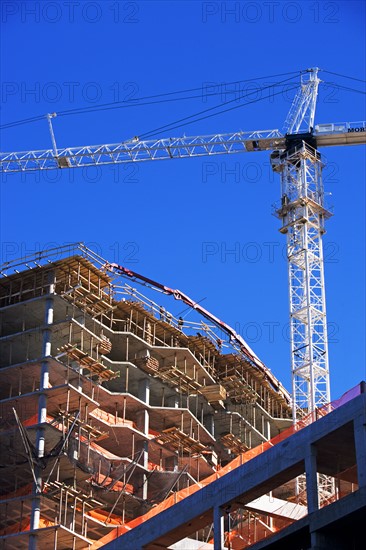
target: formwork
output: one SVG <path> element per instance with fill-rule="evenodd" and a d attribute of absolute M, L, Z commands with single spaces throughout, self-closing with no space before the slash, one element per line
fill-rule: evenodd
<path fill-rule="evenodd" d="M 248 450 L 265 444 L 292 424 L 289 395 L 269 371 L 261 369 L 230 339 L 226 339 L 218 327 L 197 316 L 191 322 L 180 317 L 173 299 L 170 307 L 165 296 L 152 295 L 149 288 L 136 289 L 125 278 L 109 269 L 106 261 L 81 244 L 44 251 L 3 265 L 0 282 L 0 342 L 1 486 L 0 490 L 1 548 L 75 549 L 100 547 L 114 529 L 124 527 L 190 488 L 199 487 Z M 240 511 L 238 523 L 270 531 L 272 520 L 261 516 L 259 511 Z M 210 526 L 193 534 L 196 540 L 209 543 L 212 533 Z"/>

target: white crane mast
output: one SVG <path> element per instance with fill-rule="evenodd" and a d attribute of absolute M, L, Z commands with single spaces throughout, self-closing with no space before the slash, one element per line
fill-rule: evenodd
<path fill-rule="evenodd" d="M 271 158 L 274 171 L 279 172 L 281 177 L 281 203 L 276 212 L 282 223 L 281 232 L 287 235 L 287 249 L 290 313 L 290 330 L 292 385 L 292 405 L 294 422 L 301 416 L 313 412 L 330 402 L 330 391 L 327 324 L 324 278 L 324 267 L 322 237 L 325 232 L 324 222 L 331 214 L 324 208 L 324 191 L 322 177 L 323 164 L 312 135 L 319 81 L 317 77 L 318 69 L 312 69 L 307 83 L 302 82 L 301 88 L 294 101 L 287 119 L 288 132 L 285 152 L 272 153 Z M 331 477 L 318 474 L 318 482 L 320 503 L 334 494 L 334 481 Z M 299 476 L 296 481 L 297 496 L 301 500 L 306 493 L 306 476 Z"/>
<path fill-rule="evenodd" d="M 322 237 L 325 232 L 324 221 L 331 215 L 324 205 L 324 193 L 322 179 L 322 163 L 318 151 L 303 141 L 280 155 L 280 164 L 275 164 L 275 170 L 280 172 L 281 176 L 282 197 L 280 206 L 276 212 L 283 224 L 280 231 L 287 235 L 287 250 L 289 285 L 293 409 L 294 418 L 312 411 L 330 402 L 327 325 L 324 280 L 324 270 Z"/>
<path fill-rule="evenodd" d="M 314 119 L 318 86 L 317 69 L 312 69 L 307 83 L 302 82 L 300 93 L 296 95 L 289 117 L 291 133 L 287 136 L 286 151 L 271 153 L 272 168 L 281 175 L 281 204 L 276 213 L 282 221 L 281 233 L 286 233 L 289 285 L 292 385 L 293 407 L 293 419 L 310 412 L 330 402 L 330 393 L 327 324 L 324 279 L 324 269 L 322 237 L 325 232 L 324 221 L 331 215 L 324 207 L 324 191 L 322 179 L 323 164 L 311 132 Z M 304 128 L 305 120 L 309 121 Z M 303 133 L 297 133 L 301 128 Z"/>

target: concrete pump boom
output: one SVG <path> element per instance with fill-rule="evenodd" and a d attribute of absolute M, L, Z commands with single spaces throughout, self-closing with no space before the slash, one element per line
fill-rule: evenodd
<path fill-rule="evenodd" d="M 289 403 L 290 395 L 274 376 L 240 335 L 231 327 L 222 321 L 185 294 L 179 290 L 170 288 L 162 284 L 115 263 L 108 263 L 103 267 L 107 270 L 117 273 L 134 280 L 141 284 L 145 284 L 154 289 L 161 291 L 165 294 L 173 296 L 176 300 L 180 300 L 185 304 L 196 311 L 206 319 L 214 324 L 230 337 L 230 341 L 235 341 L 239 346 L 241 351 L 247 358 L 253 364 L 264 373 L 276 391 L 280 392 Z"/>

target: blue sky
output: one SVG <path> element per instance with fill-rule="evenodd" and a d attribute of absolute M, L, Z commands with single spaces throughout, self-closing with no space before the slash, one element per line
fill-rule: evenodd
<path fill-rule="evenodd" d="M 282 128 L 293 97 L 282 87 L 275 88 L 280 94 L 245 107 L 241 95 L 256 88 L 260 97 L 266 97 L 260 87 L 289 77 L 271 76 L 315 67 L 365 80 L 365 3 L 360 1 L 245 2 L 155 1 L 52 2 L 3 0 L 1 5 L 2 37 L 2 92 L 1 124 L 45 114 L 139 98 L 178 90 L 195 89 L 196 99 L 68 116 L 56 117 L 54 127 L 58 147 L 118 142 L 234 98 L 239 109 L 164 133 L 160 137 Z M 84 171 L 80 170 L 8 176 L 1 181 L 1 256 L 4 261 L 47 247 L 81 240 L 110 261 L 115 261 L 201 300 L 201 304 L 236 329 L 282 382 L 290 389 L 290 350 L 287 336 L 288 314 L 288 288 L 284 236 L 279 233 L 280 222 L 271 214 L 271 205 L 281 198 L 279 180 L 270 170 L 268 153 L 254 153 L 234 156 L 129 165 Z M 324 172 L 325 186 L 336 215 L 328 222 L 324 240 L 332 398 L 337 397 L 365 377 L 365 150 L 364 146 L 323 149 L 328 165 Z M 362 83 L 323 72 L 316 116 L 316 123 L 365 120 L 365 100 L 363 95 L 340 89 L 339 85 L 361 90 Z M 45 120 L 13 127 L 2 131 L 1 151 L 14 151 L 50 148 L 50 138 Z M 227 84 L 254 78 L 251 89 L 247 83 Z"/>

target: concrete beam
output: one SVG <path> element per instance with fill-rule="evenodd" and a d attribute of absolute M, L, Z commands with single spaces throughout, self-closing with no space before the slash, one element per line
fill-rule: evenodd
<path fill-rule="evenodd" d="M 270 537 L 255 544 L 251 548 L 251 550 L 291 550 L 299 545 L 295 545 L 294 541 L 299 542 L 302 535 L 303 540 L 308 540 L 308 544 L 302 545 L 305 547 L 311 547 L 311 534 L 322 532 L 328 534 L 328 545 L 327 550 L 338 550 L 334 542 L 330 543 L 329 538 L 334 530 L 334 526 L 341 526 L 343 521 L 354 517 L 359 513 L 366 514 L 366 488 L 363 488 L 323 508 L 319 509 L 316 513 L 308 515 Z M 349 550 L 351 542 L 346 546 L 342 545 L 340 540 L 339 547 L 343 550 Z M 320 537 L 312 537 L 314 546 L 320 543 Z M 350 539 L 352 534 L 345 529 Z M 363 530 L 363 524 L 360 529 Z"/>
<path fill-rule="evenodd" d="M 326 446 L 331 433 L 344 427 L 358 417 L 366 405 L 366 394 L 362 394 L 331 413 L 305 428 L 207 486 L 112 542 L 105 546 L 105 550 L 114 550 L 132 547 L 136 550 L 146 546 L 163 545 L 168 546 L 210 523 L 212 519 L 212 510 L 218 507 L 224 507 L 230 504 L 232 508 L 245 507 L 248 503 L 299 475 L 305 472 L 305 462 L 310 471 L 309 478 L 311 487 L 310 494 L 312 510 L 317 511 L 314 492 L 315 488 L 314 477 L 316 473 L 316 460 L 311 446 L 316 444 L 320 448 L 322 437 Z M 339 452 L 348 452 L 347 448 L 342 447 L 342 438 L 337 435 L 332 443 L 339 447 Z M 337 465 L 335 462 L 334 466 L 336 474 Z"/>
<path fill-rule="evenodd" d="M 219 506 L 215 506 L 213 512 L 213 524 L 214 524 L 213 528 L 214 532 L 214 550 L 222 550 L 224 547 L 224 514 L 222 510 Z"/>
<path fill-rule="evenodd" d="M 354 433 L 356 454 L 358 483 L 359 487 L 366 487 L 366 410 L 363 410 L 362 414 L 358 418 L 354 420 Z"/>
<path fill-rule="evenodd" d="M 308 510 L 308 514 L 315 512 L 319 509 L 318 482 L 317 475 L 317 450 L 315 446 L 310 444 L 306 449 L 305 462 L 306 483 L 306 487 Z"/>

